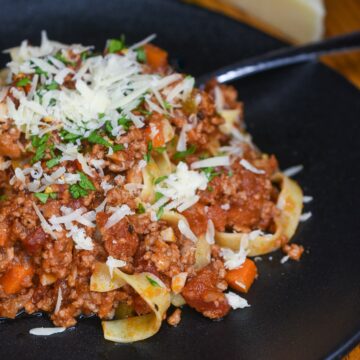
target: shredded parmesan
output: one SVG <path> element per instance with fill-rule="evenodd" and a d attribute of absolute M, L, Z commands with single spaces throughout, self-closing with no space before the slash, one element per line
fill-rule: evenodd
<path fill-rule="evenodd" d="M 129 215 L 133 215 L 134 213 L 129 207 L 128 205 L 121 205 L 120 207 L 116 208 L 115 208 L 113 213 L 109 218 L 105 226 L 106 229 L 108 229 L 113 226 L 120 221 L 126 216 Z"/>
<path fill-rule="evenodd" d="M 301 172 L 303 169 L 304 168 L 303 165 L 298 165 L 296 166 L 290 167 L 283 171 L 282 171 L 285 176 L 290 177 L 294 176 Z"/>
<path fill-rule="evenodd" d="M 242 309 L 250 306 L 247 301 L 247 300 L 232 292 L 230 292 L 225 294 L 226 299 L 227 299 L 229 304 L 232 308 L 233 309 Z"/>
<path fill-rule="evenodd" d="M 240 164 L 247 170 L 252 172 L 256 174 L 265 174 L 265 171 L 261 169 L 259 169 L 255 167 L 250 163 L 246 160 L 245 159 L 241 159 Z"/>
<path fill-rule="evenodd" d="M 48 336 L 59 333 L 63 332 L 67 329 L 64 327 L 55 327 L 49 328 L 42 327 L 38 328 L 34 328 L 30 330 L 29 329 L 29 333 L 32 335 L 41 336 Z"/>
<path fill-rule="evenodd" d="M 224 166 L 230 166 L 230 160 L 229 156 L 215 156 L 217 157 L 213 157 L 202 160 L 196 161 L 191 164 L 191 168 L 194 169 L 211 167 Z"/>
<path fill-rule="evenodd" d="M 63 298 L 62 294 L 62 290 L 60 286 L 59 286 L 58 290 L 58 294 L 56 304 L 54 311 L 54 313 L 56 313 L 60 310 Z"/>
<path fill-rule="evenodd" d="M 116 268 L 120 268 L 126 266 L 126 262 L 122 260 L 116 259 L 111 256 L 108 256 L 106 263 L 109 269 L 109 272 L 112 279 L 113 275 L 113 270 Z"/>
<path fill-rule="evenodd" d="M 303 203 L 309 203 L 313 201 L 313 197 L 311 196 L 305 196 L 304 194 L 303 199 Z"/>
<path fill-rule="evenodd" d="M 212 220 L 208 220 L 207 226 L 206 237 L 206 241 L 211 245 L 215 243 L 215 228 L 213 223 Z"/>
<path fill-rule="evenodd" d="M 312 217 L 312 213 L 310 212 L 306 212 L 308 213 L 303 213 L 300 217 L 299 219 L 301 222 L 305 222 L 306 221 Z"/>
<path fill-rule="evenodd" d="M 189 226 L 185 221 L 181 219 L 178 223 L 178 228 L 181 234 L 185 236 L 187 238 L 191 240 L 196 243 L 197 242 L 197 238 L 195 234 L 192 231 Z"/>

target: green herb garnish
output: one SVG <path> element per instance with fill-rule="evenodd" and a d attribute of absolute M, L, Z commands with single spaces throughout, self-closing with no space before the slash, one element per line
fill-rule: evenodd
<path fill-rule="evenodd" d="M 40 68 L 40 67 L 37 66 L 35 69 L 35 73 L 39 75 L 44 75 L 46 78 L 48 75 L 48 73 Z"/>
<path fill-rule="evenodd" d="M 60 159 L 62 158 L 59 157 L 54 157 L 53 159 L 49 160 L 46 162 L 46 166 L 50 169 L 59 164 L 60 163 Z"/>
<path fill-rule="evenodd" d="M 86 138 L 90 143 L 103 145 L 103 146 L 107 147 L 111 147 L 112 145 L 111 143 L 106 140 L 95 131 L 94 131 Z"/>
<path fill-rule="evenodd" d="M 154 279 L 149 276 L 146 276 L 146 278 L 152 286 L 156 287 L 160 287 L 160 286 Z"/>
<path fill-rule="evenodd" d="M 139 203 L 137 209 L 137 213 L 139 214 L 143 214 L 147 211 L 146 210 L 143 204 L 141 203 Z"/>
<path fill-rule="evenodd" d="M 115 53 L 120 51 L 126 48 L 124 35 L 122 35 L 120 39 L 110 39 L 108 42 L 108 52 L 111 53 Z"/>
<path fill-rule="evenodd" d="M 154 151 L 155 151 L 161 154 L 165 152 L 166 151 L 166 147 L 165 146 L 163 147 L 154 147 Z"/>
<path fill-rule="evenodd" d="M 34 163 L 39 161 L 44 157 L 46 149 L 47 144 L 46 144 L 50 136 L 49 134 L 46 134 L 41 137 L 37 136 L 33 136 L 31 139 L 32 146 L 36 149 L 34 157 L 32 158 L 32 162 Z"/>
<path fill-rule="evenodd" d="M 69 190 L 71 195 L 74 199 L 78 199 L 78 198 L 86 196 L 89 193 L 86 190 L 82 189 L 80 185 L 78 184 L 72 184 L 74 185 L 70 185 Z"/>
<path fill-rule="evenodd" d="M 116 144 L 112 146 L 113 151 L 115 152 L 120 151 L 125 149 L 125 148 L 123 144 Z"/>
<path fill-rule="evenodd" d="M 174 159 L 178 160 L 183 159 L 189 155 L 194 154 L 196 150 L 196 147 L 193 145 L 191 145 L 187 150 L 183 151 L 176 152 L 174 155 Z"/>
<path fill-rule="evenodd" d="M 164 175 L 164 176 L 159 177 L 154 180 L 154 183 L 155 185 L 158 184 L 164 180 L 167 179 L 168 176 Z"/>
<path fill-rule="evenodd" d="M 49 197 L 49 194 L 43 193 L 35 193 L 34 196 L 39 199 L 41 203 L 45 204 L 47 201 Z"/>
<path fill-rule="evenodd" d="M 7 195 L 3 194 L 4 195 L 0 195 L 0 201 L 4 201 L 7 200 Z"/>
<path fill-rule="evenodd" d="M 60 133 L 61 138 L 66 142 L 74 142 L 78 139 L 82 139 L 82 136 L 80 135 L 71 133 L 66 130 L 61 130 Z"/>
<path fill-rule="evenodd" d="M 16 86 L 19 87 L 23 87 L 29 84 L 30 83 L 30 79 L 26 77 L 23 78 L 16 82 Z"/>
<path fill-rule="evenodd" d="M 96 189 L 95 187 L 88 177 L 83 173 L 79 171 L 77 172 L 80 176 L 80 180 L 79 183 L 71 185 L 69 188 L 70 193 L 73 198 L 77 199 L 84 196 L 88 195 L 88 191 L 95 191 Z"/>
<path fill-rule="evenodd" d="M 204 172 L 209 182 L 217 176 L 221 175 L 221 173 L 219 172 L 215 172 L 215 169 L 212 167 L 209 167 L 202 169 L 202 172 Z"/>
<path fill-rule="evenodd" d="M 141 47 L 136 50 L 137 54 L 137 61 L 141 63 L 145 63 L 146 61 L 146 53 L 144 47 Z"/>
<path fill-rule="evenodd" d="M 161 206 L 158 210 L 156 214 L 157 219 L 160 220 L 162 216 L 164 213 L 164 206 Z"/>
<path fill-rule="evenodd" d="M 55 90 L 59 88 L 59 84 L 57 82 L 53 81 L 49 84 L 45 85 L 45 89 L 50 91 L 51 90 Z"/>
<path fill-rule="evenodd" d="M 162 198 L 164 195 L 163 194 L 159 192 L 155 192 L 155 202 Z"/>
<path fill-rule="evenodd" d="M 125 117 L 122 117 L 118 119 L 118 124 L 122 126 L 125 131 L 128 131 L 130 127 L 131 123 L 131 120 L 130 120 Z"/>
<path fill-rule="evenodd" d="M 53 192 L 49 194 L 50 198 L 53 199 L 57 199 L 57 193 L 55 192 Z"/>

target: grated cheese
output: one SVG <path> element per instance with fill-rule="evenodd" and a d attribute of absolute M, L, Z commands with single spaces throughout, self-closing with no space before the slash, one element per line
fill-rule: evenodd
<path fill-rule="evenodd" d="M 126 266 L 127 263 L 125 261 L 113 258 L 112 256 L 108 256 L 106 263 L 106 264 L 108 267 L 111 278 L 113 277 L 113 270 L 116 268 L 120 268 Z"/>
<path fill-rule="evenodd" d="M 312 216 L 312 212 L 306 212 L 308 213 L 304 213 L 300 216 L 299 220 L 300 222 L 304 222 L 311 218 Z"/>
<path fill-rule="evenodd" d="M 113 213 L 109 218 L 105 226 L 105 229 L 109 229 L 110 228 L 120 221 L 126 216 L 129 215 L 133 215 L 134 213 L 129 207 L 128 205 L 121 205 L 120 207 L 116 208 L 115 208 Z"/>
<path fill-rule="evenodd" d="M 181 219 L 178 223 L 178 228 L 181 234 L 185 236 L 187 238 L 191 240 L 196 243 L 197 242 L 197 238 L 195 234 L 192 231 L 189 226 L 185 221 Z"/>
<path fill-rule="evenodd" d="M 63 332 L 67 329 L 64 327 L 54 327 L 50 328 L 40 327 L 38 328 L 34 328 L 29 330 L 29 332 L 31 335 L 42 336 L 48 336 L 59 333 Z"/>
<path fill-rule="evenodd" d="M 215 156 L 217 157 L 213 157 L 202 160 L 196 161 L 191 164 L 191 168 L 194 169 L 211 167 L 224 166 L 230 166 L 230 160 L 229 156 Z"/>
<path fill-rule="evenodd" d="M 226 299 L 227 299 L 229 304 L 232 308 L 233 309 L 242 309 L 250 306 L 247 301 L 247 300 L 232 292 L 230 292 L 225 294 Z"/>
<path fill-rule="evenodd" d="M 155 191 L 162 194 L 173 201 L 172 206 L 177 208 L 183 204 L 185 205 L 179 208 L 183 211 L 183 210 L 197 202 L 199 198 L 196 194 L 196 190 L 205 190 L 207 186 L 208 180 L 205 174 L 190 170 L 188 168 L 187 164 L 180 162 L 177 166 L 176 171 L 170 175 L 160 183 L 155 186 Z M 169 207 L 165 208 L 169 210 Z"/>
<path fill-rule="evenodd" d="M 261 169 L 259 169 L 255 167 L 250 163 L 246 160 L 245 159 L 241 159 L 240 164 L 241 165 L 247 170 L 248 170 L 256 174 L 265 174 L 265 171 Z"/>
<path fill-rule="evenodd" d="M 304 194 L 303 199 L 303 203 L 309 203 L 313 201 L 313 197 L 311 196 L 305 196 Z"/>
<path fill-rule="evenodd" d="M 215 229 L 214 224 L 212 220 L 208 220 L 207 227 L 206 236 L 205 234 L 206 240 L 210 245 L 211 245 L 215 243 Z"/>
<path fill-rule="evenodd" d="M 283 171 L 282 172 L 285 176 L 290 177 L 294 176 L 301 172 L 303 169 L 304 168 L 303 165 L 299 165 L 291 167 L 290 167 L 286 169 Z"/>
<path fill-rule="evenodd" d="M 63 298 L 62 294 L 62 290 L 60 286 L 59 285 L 57 298 L 56 305 L 54 311 L 54 313 L 56 313 L 60 310 Z"/>

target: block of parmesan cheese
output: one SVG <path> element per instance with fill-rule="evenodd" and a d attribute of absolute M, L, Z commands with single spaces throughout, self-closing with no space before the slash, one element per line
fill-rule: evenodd
<path fill-rule="evenodd" d="M 323 0 L 225 0 L 223 1 L 235 6 L 252 16 L 268 24 L 282 32 L 285 36 L 297 43 L 304 43 L 321 39 L 324 31 L 324 25 L 325 9 Z"/>

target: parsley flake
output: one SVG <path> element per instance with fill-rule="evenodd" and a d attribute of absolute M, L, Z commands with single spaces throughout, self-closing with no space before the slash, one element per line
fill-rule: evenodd
<path fill-rule="evenodd" d="M 191 145 L 187 150 L 183 151 L 176 152 L 174 155 L 174 159 L 178 160 L 183 159 L 189 155 L 194 154 L 196 150 L 196 147 L 193 145 Z"/>

